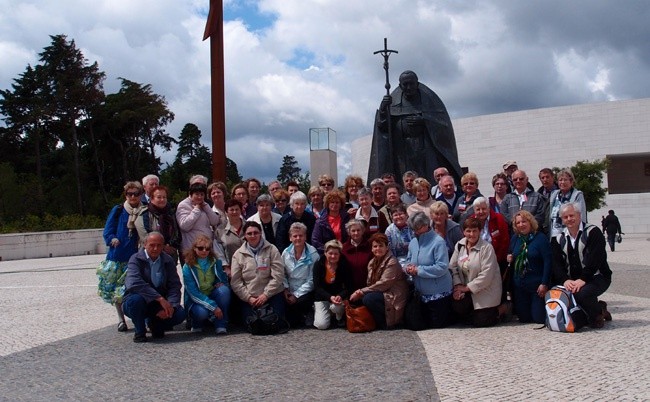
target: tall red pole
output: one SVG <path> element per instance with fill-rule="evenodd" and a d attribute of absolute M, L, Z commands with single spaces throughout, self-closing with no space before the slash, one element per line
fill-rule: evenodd
<path fill-rule="evenodd" d="M 223 30 L 223 0 L 210 0 L 209 14 L 204 33 L 203 40 L 210 38 L 211 83 L 212 157 L 212 180 L 226 181 L 225 120 L 225 106 L 224 63 Z"/>

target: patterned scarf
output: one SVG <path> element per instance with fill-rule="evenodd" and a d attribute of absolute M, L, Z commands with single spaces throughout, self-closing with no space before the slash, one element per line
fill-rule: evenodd
<path fill-rule="evenodd" d="M 528 258 L 528 244 L 534 239 L 534 235 L 535 234 L 531 233 L 527 235 L 518 235 L 519 239 L 521 243 L 521 249 L 515 260 L 514 266 L 515 270 L 515 276 L 523 278 L 528 270 L 529 265 Z"/>

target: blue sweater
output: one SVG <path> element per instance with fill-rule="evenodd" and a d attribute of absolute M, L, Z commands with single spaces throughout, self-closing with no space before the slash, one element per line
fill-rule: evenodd
<path fill-rule="evenodd" d="M 539 231 L 534 234 L 532 239 L 528 245 L 528 267 L 523 277 L 514 273 L 514 262 L 522 249 L 522 242 L 520 236 L 515 235 L 511 238 L 510 247 L 510 253 L 513 254 L 512 274 L 514 285 L 532 292 L 536 291 L 540 284 L 544 284 L 550 287 L 550 280 L 552 264 L 552 255 L 550 243 L 548 237 Z"/>
<path fill-rule="evenodd" d="M 414 283 L 417 290 L 424 296 L 448 293 L 452 292 L 452 278 L 449 268 L 449 260 L 446 243 L 443 239 L 432 230 L 430 230 L 418 237 L 413 238 L 409 244 L 408 258 L 408 263 L 412 263 L 416 265 L 418 269 L 418 273 L 414 278 Z"/>

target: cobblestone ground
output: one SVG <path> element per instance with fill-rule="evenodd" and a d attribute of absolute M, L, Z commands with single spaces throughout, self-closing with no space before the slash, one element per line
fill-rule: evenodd
<path fill-rule="evenodd" d="M 439 400 L 423 347 L 416 333 L 408 331 L 379 331 L 368 334 L 351 334 L 343 330 L 293 330 L 287 334 L 271 337 L 255 337 L 241 332 L 222 337 L 192 334 L 179 327 L 162 341 L 139 344 L 132 343 L 133 330 L 125 334 L 117 333 L 114 309 L 96 296 L 96 282 L 94 267 L 101 256 L 80 257 L 0 263 L 0 389 L 0 400 L 188 400 L 401 400 L 424 401 Z"/>
<path fill-rule="evenodd" d="M 628 236 L 608 258 L 614 272 L 614 282 L 604 297 L 615 319 L 600 330 L 589 329 L 576 334 L 553 333 L 534 325 L 510 324 L 487 329 L 457 327 L 419 332 L 399 331 L 350 334 L 342 330 L 296 330 L 276 337 L 254 337 L 240 332 L 223 337 L 191 334 L 184 330 L 174 331 L 161 342 L 134 345 L 131 333 L 117 334 L 115 311 L 96 296 L 95 267 L 103 256 L 89 256 L 0 262 L 0 400 L 169 400 L 173 399 L 272 400 L 546 400 L 650 400 L 650 376 L 646 365 L 650 358 L 650 299 L 647 291 L 650 275 L 647 247 L 649 235 Z"/>

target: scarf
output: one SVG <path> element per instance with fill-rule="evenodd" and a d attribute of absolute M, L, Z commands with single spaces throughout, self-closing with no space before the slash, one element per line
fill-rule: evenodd
<path fill-rule="evenodd" d="M 155 218 L 157 222 L 157 228 L 154 221 L 149 222 L 150 227 L 145 229 L 149 232 L 156 230 L 163 234 L 166 243 L 169 243 L 173 236 L 174 232 L 174 218 L 170 211 L 169 203 L 164 208 L 159 208 L 154 205 L 150 203 L 147 207 L 149 211 Z"/>
<path fill-rule="evenodd" d="M 131 237 L 134 229 L 135 229 L 135 222 L 138 217 L 141 213 L 147 209 L 147 206 L 141 203 L 136 207 L 132 207 L 126 200 L 123 205 L 124 209 L 129 215 L 127 223 L 127 227 L 129 230 L 129 237 Z"/>
<path fill-rule="evenodd" d="M 521 243 L 521 248 L 519 253 L 516 258 L 514 264 L 515 272 L 515 276 L 523 278 L 528 270 L 529 265 L 528 258 L 528 244 L 534 239 L 534 235 L 535 234 L 531 233 L 527 235 L 518 235 L 519 239 Z"/>

